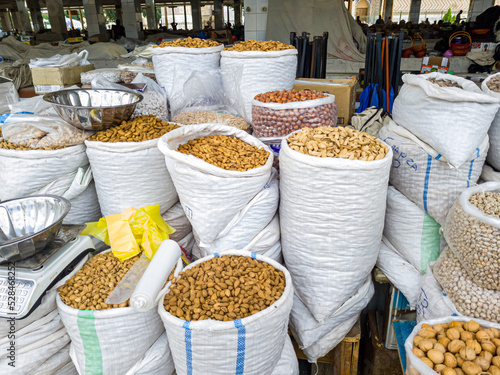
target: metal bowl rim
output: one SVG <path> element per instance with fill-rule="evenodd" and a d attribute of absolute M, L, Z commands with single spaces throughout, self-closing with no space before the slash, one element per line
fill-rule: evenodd
<path fill-rule="evenodd" d="M 89 109 L 101 109 L 118 108 L 125 107 L 133 105 L 137 105 L 139 103 L 144 99 L 143 95 L 138 93 L 134 91 L 123 90 L 105 89 L 73 89 L 69 90 L 62 90 L 56 91 L 49 93 L 43 95 L 43 100 L 50 103 L 54 105 L 68 108 Z M 88 90 L 95 91 L 110 91 L 126 93 L 132 94 L 139 98 L 139 100 L 133 103 L 111 106 L 79 106 L 63 104 L 57 103 L 51 100 L 51 96 L 58 93 L 65 92 L 90 91 Z"/>
<path fill-rule="evenodd" d="M 17 238 L 11 241 L 0 244 L 0 248 L 6 246 L 10 246 L 21 242 L 25 240 L 29 237 L 34 237 L 44 232 L 63 220 L 69 212 L 71 208 L 71 203 L 65 198 L 59 196 L 47 194 L 41 195 L 36 195 L 19 198 L 16 198 L 0 202 L 0 205 L 6 203 L 17 200 L 25 199 L 30 198 L 55 198 L 61 200 L 65 205 L 65 209 L 59 218 L 52 223 L 49 227 L 45 227 L 43 230 L 27 235 L 21 237 L 17 237 Z"/>

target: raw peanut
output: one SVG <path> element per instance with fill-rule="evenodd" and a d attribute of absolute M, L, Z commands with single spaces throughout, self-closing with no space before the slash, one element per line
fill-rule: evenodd
<path fill-rule="evenodd" d="M 245 42 L 241 42 L 225 48 L 225 50 L 234 51 L 276 51 L 290 49 L 295 49 L 295 47 L 291 45 L 285 44 L 278 41 L 258 41 L 250 39 Z"/>
<path fill-rule="evenodd" d="M 212 40 L 195 38 L 188 37 L 184 39 L 178 39 L 174 41 L 169 41 L 163 42 L 156 46 L 153 46 L 153 48 L 174 47 L 200 48 L 215 47 L 220 46 L 220 43 Z"/>

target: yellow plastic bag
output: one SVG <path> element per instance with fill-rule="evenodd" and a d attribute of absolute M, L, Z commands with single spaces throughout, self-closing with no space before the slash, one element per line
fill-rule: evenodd
<path fill-rule="evenodd" d="M 87 227 L 80 233 L 83 235 L 91 235 L 103 241 L 112 248 L 113 254 L 121 260 L 126 260 L 138 254 L 142 251 L 151 260 L 161 244 L 164 240 L 169 239 L 169 234 L 175 233 L 175 229 L 169 226 L 162 218 L 160 212 L 160 205 L 151 205 L 139 209 L 131 208 L 125 209 L 121 214 L 109 215 L 101 219 L 97 222 L 87 223 Z"/>

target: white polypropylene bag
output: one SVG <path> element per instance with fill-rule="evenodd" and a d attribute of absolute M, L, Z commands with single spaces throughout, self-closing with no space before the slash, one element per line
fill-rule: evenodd
<path fill-rule="evenodd" d="M 441 237 L 439 233 L 440 226 L 432 217 L 421 210 L 417 205 L 407 198 L 392 186 L 389 186 L 387 198 L 387 206 L 385 218 L 384 235 L 400 256 L 409 262 L 418 271 L 422 274 L 425 274 L 428 263 L 436 260 L 440 253 L 440 243 Z"/>
<path fill-rule="evenodd" d="M 200 244 L 211 244 L 220 233 L 231 221 L 263 188 L 269 180 L 272 168 L 273 156 L 268 147 L 245 131 L 219 124 L 202 124 L 180 127 L 164 135 L 158 143 L 158 147 L 165 156 L 165 161 L 186 215 L 190 221 L 195 235 Z M 222 169 L 192 155 L 187 155 L 176 151 L 180 145 L 196 138 L 223 135 L 236 137 L 249 144 L 261 148 L 270 153 L 266 165 L 243 172 Z"/>
<path fill-rule="evenodd" d="M 387 277 L 394 287 L 401 291 L 408 301 L 411 307 L 415 307 L 418 302 L 419 288 L 419 284 L 422 278 L 422 274 L 411 264 L 399 254 L 393 246 L 384 237 L 376 265 Z"/>
<path fill-rule="evenodd" d="M 296 75 L 297 61 L 297 49 L 288 49 L 279 51 L 222 51 L 220 61 L 224 90 L 227 96 L 233 100 L 240 115 L 251 124 L 252 121 L 252 101 L 257 94 L 278 90 L 290 90 L 293 88 Z"/>
<path fill-rule="evenodd" d="M 169 235 L 170 238 L 178 242 L 192 232 L 192 228 L 190 223 L 183 210 L 180 202 L 175 203 L 169 210 L 162 215 L 162 217 L 165 221 L 168 224 L 175 229 L 175 232 Z"/>
<path fill-rule="evenodd" d="M 325 355 L 341 341 L 353 326 L 359 316 L 359 314 L 367 305 L 373 296 L 374 292 L 374 288 L 370 275 L 365 280 L 363 286 L 323 323 L 318 323 L 311 314 L 308 309 L 300 300 L 297 296 L 294 296 L 294 302 L 290 318 L 290 328 L 296 340 L 300 347 L 306 354 L 309 362 L 314 363 L 321 357 Z M 344 335 L 339 334 L 345 330 Z"/>
<path fill-rule="evenodd" d="M 133 207 L 138 209 L 145 206 L 160 204 L 162 214 L 172 207 L 178 200 L 177 193 L 164 162 L 163 154 L 157 148 L 158 138 L 141 142 L 120 142 L 114 143 L 95 141 L 86 141 L 88 158 L 91 164 L 102 214 L 105 215 L 118 214 L 127 208 Z"/>
<path fill-rule="evenodd" d="M 257 254 L 244 251 L 232 250 L 201 259 L 187 266 L 184 270 L 189 269 L 216 256 L 233 255 L 247 256 L 270 264 L 277 269 L 283 272 L 285 276 L 285 289 L 281 297 L 271 306 L 255 314 L 242 319 L 231 321 L 217 321 L 213 320 L 193 321 L 185 321 L 172 315 L 165 310 L 162 298 L 158 305 L 158 311 L 165 326 L 176 369 L 177 375 L 224 375 L 232 373 L 243 375 L 271 375 L 280 360 L 287 335 L 289 315 L 292 307 L 293 299 L 293 287 L 291 277 L 287 269 L 270 259 Z"/>
<path fill-rule="evenodd" d="M 284 262 L 281 250 L 281 243 L 282 242 L 278 241 L 267 251 L 262 254 L 263 255 L 274 260 L 280 264 L 284 265 Z"/>
<path fill-rule="evenodd" d="M 481 180 L 485 182 L 489 182 L 493 181 L 500 182 L 500 172 L 498 172 L 491 167 L 485 164 L 483 167 L 481 175 Z"/>
<path fill-rule="evenodd" d="M 496 169 L 500 171 L 500 109 L 496 114 L 488 133 L 490 140 L 490 147 L 487 158 L 487 162 Z M 491 78 L 500 74 L 499 72 L 486 78 L 482 83 L 481 87 L 484 93 L 496 99 L 500 100 L 500 93 L 490 90 L 487 85 Z"/>
<path fill-rule="evenodd" d="M 282 252 L 288 269 L 292 275 L 296 294 L 307 307 L 318 322 L 323 322 L 357 291 L 363 284 L 375 264 L 380 249 L 386 205 L 386 198 L 390 167 L 392 160 L 392 150 L 388 146 L 388 152 L 384 159 L 372 161 L 351 160 L 339 158 L 323 158 L 306 155 L 291 149 L 285 138 L 281 144 L 280 157 L 280 221 Z"/>
<path fill-rule="evenodd" d="M 450 208 L 462 191 L 476 183 L 481 173 L 488 149 L 488 137 L 486 136 L 483 141 L 469 157 L 468 162 L 463 164 L 459 169 L 454 168 L 448 164 L 444 158 L 429 146 L 419 140 L 404 128 L 391 121 L 389 125 L 381 128 L 378 137 L 389 145 L 393 150 L 393 159 L 390 177 L 390 183 L 415 204 L 442 225 Z"/>
<path fill-rule="evenodd" d="M 281 357 L 273 371 L 271 375 L 299 375 L 299 367 L 297 357 L 291 340 L 289 336 L 286 336 L 285 343 L 282 352 Z"/>
<path fill-rule="evenodd" d="M 403 79 L 404 84 L 395 100 L 392 115 L 395 122 L 405 128 L 439 152 L 449 163 L 458 168 L 462 166 L 473 152 L 480 145 L 487 134 L 490 127 L 500 106 L 500 97 L 494 97 L 487 95 L 480 90 L 474 82 L 456 76 L 438 73 L 432 73 L 423 75 L 404 74 Z M 427 80 L 432 78 L 451 81 L 458 84 L 463 88 L 441 87 Z"/>
<path fill-rule="evenodd" d="M 125 375 L 170 375 L 174 373 L 175 369 L 169 346 L 167 337 L 165 331 L 148 350 L 140 361 L 133 366 L 130 370 L 125 373 Z"/>

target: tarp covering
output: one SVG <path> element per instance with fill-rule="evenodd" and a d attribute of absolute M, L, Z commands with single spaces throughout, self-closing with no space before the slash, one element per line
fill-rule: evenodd
<path fill-rule="evenodd" d="M 357 62 L 364 62 L 364 56 L 360 51 L 364 52 L 366 47 L 366 37 L 360 27 L 346 9 L 343 0 L 269 0 L 266 39 L 271 40 L 277 40 L 286 43 L 290 42 L 290 32 L 297 32 L 298 36 L 304 31 L 310 32 L 311 36 L 321 35 L 325 31 L 329 32 L 328 53 L 331 57 Z M 360 52 L 354 45 L 353 36 L 359 44 Z"/>

